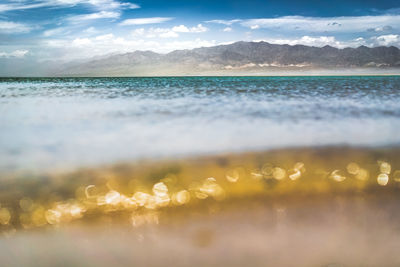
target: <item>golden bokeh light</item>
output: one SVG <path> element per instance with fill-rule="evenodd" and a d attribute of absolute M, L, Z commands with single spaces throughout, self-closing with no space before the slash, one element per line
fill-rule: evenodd
<path fill-rule="evenodd" d="M 225 176 L 228 181 L 234 183 L 238 181 L 240 177 L 239 171 L 235 169 L 233 170 L 231 170 L 226 173 L 226 176 Z"/>
<path fill-rule="evenodd" d="M 341 175 L 339 170 L 335 170 L 330 174 L 330 178 L 338 182 L 344 182 L 342 181 L 346 180 L 346 176 L 342 175 Z"/>
<path fill-rule="evenodd" d="M 152 190 L 155 195 L 159 196 L 163 196 L 167 195 L 168 191 L 168 189 L 166 185 L 162 182 L 159 182 L 154 185 Z"/>
<path fill-rule="evenodd" d="M 302 173 L 304 173 L 306 171 L 305 164 L 302 162 L 296 162 L 294 166 L 294 169 L 297 170 L 298 170 Z"/>
<path fill-rule="evenodd" d="M 394 170 L 393 177 L 394 181 L 399 182 L 400 182 L 400 170 L 396 170 L 395 172 Z"/>
<path fill-rule="evenodd" d="M 380 172 L 384 174 L 388 174 L 388 176 L 391 172 L 391 165 L 387 162 L 381 161 L 379 162 L 380 168 Z"/>
<path fill-rule="evenodd" d="M 259 169 L 254 169 L 250 174 L 253 179 L 256 180 L 261 180 L 263 177 L 263 175 Z"/>
<path fill-rule="evenodd" d="M 366 181 L 367 180 L 369 176 L 369 172 L 366 169 L 360 168 L 355 176 L 355 178 L 362 181 Z"/>
<path fill-rule="evenodd" d="M 289 170 L 288 173 L 288 177 L 292 180 L 294 181 L 295 180 L 299 179 L 301 176 L 301 171 L 298 169 L 291 169 L 293 170 Z"/>
<path fill-rule="evenodd" d="M 182 205 L 188 203 L 190 200 L 190 195 L 189 191 L 185 190 L 181 190 L 173 195 L 173 199 L 175 204 L 178 205 Z"/>
<path fill-rule="evenodd" d="M 273 169 L 274 169 L 272 164 L 268 163 L 266 163 L 262 166 L 261 171 L 261 172 L 264 176 L 264 178 L 271 178 L 273 174 Z"/>
<path fill-rule="evenodd" d="M 108 178 L 99 183 L 77 184 L 72 193 L 63 199 L 57 192 L 51 193 L 47 199 L 43 194 L 37 197 L 33 195 L 19 197 L 15 202 L 0 206 L 0 226 L 7 229 L 11 227 L 30 229 L 47 225 L 64 225 L 77 220 L 99 216 L 110 216 L 127 213 L 133 226 L 138 227 L 145 224 L 158 224 L 163 212 L 172 207 L 179 207 L 183 209 L 195 207 L 203 203 L 209 203 L 226 200 L 237 197 L 248 197 L 257 195 L 290 194 L 304 189 L 315 192 L 334 192 L 340 188 L 354 190 L 358 192 L 367 186 L 399 186 L 394 183 L 389 183 L 391 178 L 396 182 L 400 182 L 400 170 L 392 171 L 392 164 L 387 161 L 378 161 L 378 170 L 375 159 L 367 163 L 358 160 L 340 164 L 339 168 L 333 170 L 331 163 L 325 165 L 315 164 L 311 161 L 307 161 L 307 174 L 304 162 L 296 161 L 280 163 L 276 160 L 266 161 L 276 163 L 276 165 L 262 160 L 259 164 L 251 164 L 245 165 L 240 162 L 236 165 L 223 162 L 217 167 L 207 169 L 207 173 L 216 174 L 212 176 L 192 177 L 193 172 L 182 172 L 178 174 L 176 170 L 170 168 L 174 173 L 162 172 L 142 177 L 151 177 L 152 182 L 129 177 L 125 183 L 117 175 L 107 171 Z M 218 210 L 217 206 L 213 206 L 210 212 Z M 368 179 L 375 176 L 377 179 Z"/>
<path fill-rule="evenodd" d="M 105 204 L 114 205 L 118 205 L 120 202 L 121 198 L 120 198 L 121 196 L 119 192 L 112 190 L 106 194 L 104 199 L 105 203 Z"/>
<path fill-rule="evenodd" d="M 352 162 L 348 164 L 346 168 L 348 173 L 353 175 L 357 175 L 359 173 L 360 169 L 359 165 L 356 163 Z"/>
<path fill-rule="evenodd" d="M 0 208 L 0 224 L 5 225 L 9 224 L 11 218 L 11 214 L 10 211 L 6 208 Z"/>
<path fill-rule="evenodd" d="M 272 176 L 277 180 L 281 180 L 285 178 L 286 176 L 286 170 L 283 170 L 285 169 L 278 167 L 274 167 L 276 168 L 273 168 Z"/>
<path fill-rule="evenodd" d="M 388 184 L 389 180 L 389 176 L 385 173 L 382 173 L 378 175 L 377 179 L 377 183 L 382 186 L 386 186 Z"/>

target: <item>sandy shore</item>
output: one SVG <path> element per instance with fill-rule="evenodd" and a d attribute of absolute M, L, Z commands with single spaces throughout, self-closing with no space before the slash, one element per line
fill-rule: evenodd
<path fill-rule="evenodd" d="M 65 228 L 23 232 L 0 239 L 0 258 L 3 266 L 399 266 L 400 262 L 399 213 L 397 212 L 400 199 L 397 195 L 375 194 L 354 196 L 332 196 L 275 200 L 266 200 L 260 199 L 216 207 L 211 205 L 208 212 L 191 212 L 170 217 L 167 221 L 161 220 L 158 225 L 150 224 L 135 228 L 128 225 L 111 225 L 106 222 L 93 227 L 88 225 L 76 225 Z"/>
<path fill-rule="evenodd" d="M 400 201 L 400 154 L 398 148 L 373 148 L 323 147 L 319 148 L 303 148 L 179 159 L 135 162 L 75 170 L 67 173 L 51 173 L 35 174 L 23 173 L 3 174 L 0 196 L 0 228 L 2 232 L 0 240 L 0 261 L 3 266 L 229 266 L 399 266 L 400 232 L 400 215 L 398 208 Z"/>

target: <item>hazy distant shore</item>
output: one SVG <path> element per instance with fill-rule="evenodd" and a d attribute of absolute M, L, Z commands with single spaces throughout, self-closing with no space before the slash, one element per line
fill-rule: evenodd
<path fill-rule="evenodd" d="M 256 71 L 250 72 L 225 72 L 213 71 L 197 73 L 165 73 L 139 74 L 114 74 L 110 73 L 102 75 L 98 75 L 92 74 L 88 75 L 84 74 L 80 75 L 71 75 L 45 76 L 41 75 L 23 76 L 14 75 L 4 76 L 0 76 L 0 78 L 6 79 L 13 78 L 103 78 L 112 77 L 116 78 L 120 77 L 123 78 L 158 77 L 282 77 L 289 76 L 287 77 L 296 76 L 347 76 L 400 76 L 400 69 L 395 69 L 385 70 L 353 69 L 331 70 L 306 70 L 302 71 L 286 70 L 280 70 L 260 72 Z"/>
<path fill-rule="evenodd" d="M 301 70 L 297 69 L 283 69 L 285 68 L 270 70 L 235 71 L 221 71 L 217 70 L 211 71 L 188 72 L 182 71 L 175 71 L 168 67 L 165 67 L 165 70 L 161 70 L 157 72 L 149 72 L 151 73 L 142 72 L 114 73 L 111 71 L 104 74 L 98 74 L 94 73 L 69 75 L 61 75 L 58 77 L 188 77 L 195 76 L 223 77 L 260 76 L 258 77 L 291 76 L 400 76 L 400 68 L 384 69 L 370 69 L 366 68 L 354 69 L 307 69 Z"/>

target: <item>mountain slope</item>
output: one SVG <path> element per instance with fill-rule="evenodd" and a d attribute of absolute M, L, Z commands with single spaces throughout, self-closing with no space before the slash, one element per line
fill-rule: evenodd
<path fill-rule="evenodd" d="M 178 50 L 165 54 L 160 54 L 149 51 L 140 51 L 112 56 L 75 65 L 52 75 L 81 76 L 129 76 L 152 75 L 181 75 L 220 74 L 242 72 L 265 72 L 283 70 L 342 69 L 355 68 L 400 68 L 400 50 L 395 47 L 378 47 L 370 48 L 363 46 L 356 48 L 348 48 L 340 49 L 329 46 L 317 47 L 298 45 L 293 46 L 272 44 L 265 42 L 246 42 L 241 41 L 233 44 L 199 48 L 188 50 Z"/>

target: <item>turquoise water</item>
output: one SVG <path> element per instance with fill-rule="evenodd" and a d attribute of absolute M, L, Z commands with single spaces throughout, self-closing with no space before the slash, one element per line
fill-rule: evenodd
<path fill-rule="evenodd" d="M 299 146 L 330 145 L 360 145 L 367 146 L 396 145 L 400 143 L 400 77 L 387 76 L 383 77 L 205 77 L 133 78 L 0 78 L 0 170 L 31 169 L 40 169 L 92 165 L 143 158 L 164 157 L 266 149 Z"/>

